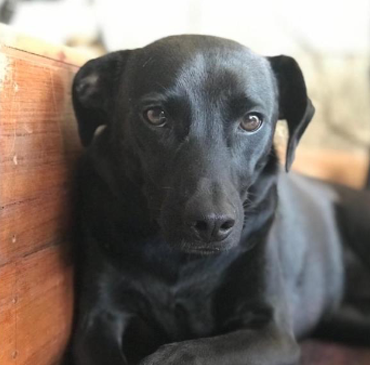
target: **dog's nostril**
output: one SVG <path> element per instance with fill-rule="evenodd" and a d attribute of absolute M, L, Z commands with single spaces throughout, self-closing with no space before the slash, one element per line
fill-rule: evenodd
<path fill-rule="evenodd" d="M 221 224 L 220 229 L 220 230 L 225 231 L 226 231 L 233 227 L 235 223 L 235 220 L 231 219 L 228 220 Z"/>
<path fill-rule="evenodd" d="M 232 229 L 235 224 L 235 220 L 233 218 L 222 216 L 217 216 L 213 214 L 200 220 L 194 221 L 191 225 L 193 229 L 201 239 L 208 241 L 218 241 L 223 239 L 227 237 L 231 233 Z"/>

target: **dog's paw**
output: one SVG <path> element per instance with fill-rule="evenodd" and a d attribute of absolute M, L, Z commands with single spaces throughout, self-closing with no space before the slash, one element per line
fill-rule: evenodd
<path fill-rule="evenodd" d="M 194 344 L 191 340 L 187 342 L 183 342 L 164 345 L 159 348 L 156 352 L 150 355 L 142 360 L 139 365 L 203 365 L 206 363 L 201 359 L 204 359 L 204 354 L 201 350 L 198 345 Z"/>

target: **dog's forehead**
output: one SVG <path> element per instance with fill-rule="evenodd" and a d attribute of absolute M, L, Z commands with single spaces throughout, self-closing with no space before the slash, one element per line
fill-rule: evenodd
<path fill-rule="evenodd" d="M 257 97 L 264 95 L 274 90 L 271 68 L 266 58 L 256 54 L 249 49 L 235 42 L 221 38 L 202 36 L 180 36 L 166 38 L 141 49 L 131 63 L 132 71 L 131 76 L 135 79 L 131 79 L 133 95 L 139 97 L 148 92 L 156 92 L 160 93 L 168 90 L 175 91 L 197 92 L 201 90 L 214 93 L 223 91 L 228 92 L 243 93 Z"/>
<path fill-rule="evenodd" d="M 223 49 L 212 50 L 207 52 L 196 53 L 182 66 L 177 75 L 176 84 L 178 88 L 194 94 L 199 94 L 203 91 L 208 95 L 212 94 L 216 96 L 223 94 L 249 97 L 255 100 L 265 96 L 274 89 L 272 74 L 266 59 L 255 54 L 247 48 L 238 50 L 234 50 L 227 52 Z"/>

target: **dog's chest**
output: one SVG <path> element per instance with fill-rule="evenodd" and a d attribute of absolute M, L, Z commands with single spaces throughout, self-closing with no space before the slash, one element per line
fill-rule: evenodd
<path fill-rule="evenodd" d="M 196 280 L 191 276 L 179 277 L 175 282 L 168 282 L 162 277 L 148 273 L 132 282 L 133 286 L 124 296 L 131 302 L 131 310 L 133 315 L 125 336 L 125 352 L 134 364 L 139 359 L 148 355 L 153 352 L 160 346 L 167 343 L 176 342 L 197 338 L 211 336 L 217 333 L 217 323 L 214 317 L 214 292 L 217 285 L 215 278 L 205 276 Z"/>
<path fill-rule="evenodd" d="M 171 276 L 161 270 L 154 270 L 150 271 L 135 282 L 131 296 L 136 298 L 135 303 L 137 314 L 148 331 L 162 337 L 164 342 L 175 342 L 194 338 L 210 336 L 216 333 L 218 325 L 215 310 L 216 303 L 215 296 L 223 280 L 224 271 L 215 263 L 211 265 L 204 265 L 190 264 L 180 268 L 176 274 Z"/>
<path fill-rule="evenodd" d="M 189 288 L 174 295 L 170 298 L 171 303 L 167 306 L 169 310 L 164 307 L 163 310 L 158 313 L 162 323 L 166 328 L 171 337 L 186 338 L 202 337 L 210 335 L 214 332 L 215 322 L 212 313 L 212 303 L 211 298 L 207 297 L 206 293 Z"/>
<path fill-rule="evenodd" d="M 143 293 L 146 303 L 145 307 L 150 315 L 146 316 L 152 327 L 157 329 L 172 341 L 179 341 L 187 339 L 212 335 L 215 331 L 215 319 L 213 314 L 214 296 L 215 291 L 218 284 L 215 275 L 212 277 L 208 274 L 199 273 L 193 276 L 185 273 L 184 276 L 180 276 L 179 280 L 173 283 L 164 282 L 160 280 L 157 281 L 152 279 L 152 286 L 147 288 Z"/>

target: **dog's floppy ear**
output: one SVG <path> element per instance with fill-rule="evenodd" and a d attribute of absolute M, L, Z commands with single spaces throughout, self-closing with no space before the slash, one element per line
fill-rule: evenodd
<path fill-rule="evenodd" d="M 72 92 L 73 104 L 78 123 L 78 129 L 80 138 L 84 147 L 88 146 L 91 142 L 98 127 L 104 124 L 108 126 L 113 113 L 114 103 L 114 97 L 117 91 L 119 80 L 128 58 L 131 51 L 117 51 L 89 61 L 80 69 L 76 75 L 73 83 Z"/>
<path fill-rule="evenodd" d="M 293 162 L 296 147 L 306 128 L 314 115 L 315 109 L 307 95 L 306 87 L 303 75 L 298 64 L 293 58 L 286 56 L 268 57 L 278 83 L 279 95 L 279 119 L 286 119 L 288 124 L 289 136 L 286 154 L 286 171 L 288 172 Z"/>

